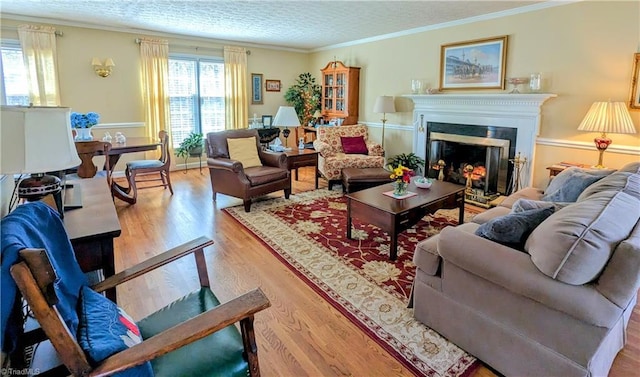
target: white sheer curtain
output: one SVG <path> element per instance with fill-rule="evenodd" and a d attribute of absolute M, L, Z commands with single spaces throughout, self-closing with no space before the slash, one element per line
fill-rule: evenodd
<path fill-rule="evenodd" d="M 26 68 L 29 88 L 30 103 L 39 106 L 60 106 L 60 94 L 58 81 L 57 66 L 56 37 L 54 28 L 49 26 L 27 25 L 19 25 L 18 32 Z"/>
<path fill-rule="evenodd" d="M 225 128 L 229 129 L 248 128 L 248 100 L 249 98 L 247 88 L 248 84 L 247 75 L 247 52 L 245 48 L 238 47 L 224 46 L 224 53 L 225 87 Z"/>
<path fill-rule="evenodd" d="M 147 136 L 157 138 L 160 130 L 170 131 L 169 95 L 168 86 L 168 68 L 169 48 L 167 40 L 144 38 L 140 38 L 141 68 L 143 96 L 145 109 L 145 119 Z M 171 136 L 168 141 L 171 143 Z"/>

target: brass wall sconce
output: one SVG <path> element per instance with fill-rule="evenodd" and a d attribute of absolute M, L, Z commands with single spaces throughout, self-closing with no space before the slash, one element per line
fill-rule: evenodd
<path fill-rule="evenodd" d="M 99 58 L 94 57 L 92 60 L 92 66 L 97 75 L 104 78 L 104 77 L 108 77 L 110 75 L 115 64 L 111 58 L 107 58 L 103 64 Z"/>

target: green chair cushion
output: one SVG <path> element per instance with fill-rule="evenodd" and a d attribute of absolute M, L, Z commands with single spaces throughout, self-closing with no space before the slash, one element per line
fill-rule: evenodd
<path fill-rule="evenodd" d="M 151 361 L 152 367 L 156 377 L 195 376 L 199 377 L 216 376 L 248 376 L 248 364 L 243 355 L 243 345 L 240 333 L 233 324 L 206 337 Z M 202 288 L 198 291 L 189 294 L 143 319 L 137 323 L 143 339 L 147 339 L 165 330 L 216 307 L 220 304 L 218 300 L 209 288 Z"/>

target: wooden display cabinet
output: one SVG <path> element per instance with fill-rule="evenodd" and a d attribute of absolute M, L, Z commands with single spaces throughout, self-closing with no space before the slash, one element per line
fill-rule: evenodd
<path fill-rule="evenodd" d="M 358 120 L 359 96 L 359 79 L 360 67 L 346 67 L 341 61 L 332 61 L 325 68 L 321 70 L 322 94 L 321 102 L 322 104 L 322 115 L 324 119 L 340 118 L 344 119 L 342 125 L 349 125 L 356 124 Z"/>

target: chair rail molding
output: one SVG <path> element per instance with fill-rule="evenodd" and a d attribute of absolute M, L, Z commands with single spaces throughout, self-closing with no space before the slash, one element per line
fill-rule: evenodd
<path fill-rule="evenodd" d="M 537 138 L 536 143 L 537 145 L 541 145 L 557 147 L 587 150 L 594 151 L 593 142 L 576 141 L 563 139 L 541 138 Z M 612 153 L 633 155 L 640 156 L 640 147 L 631 145 L 619 145 L 611 144 L 607 149 L 607 153 Z"/>

